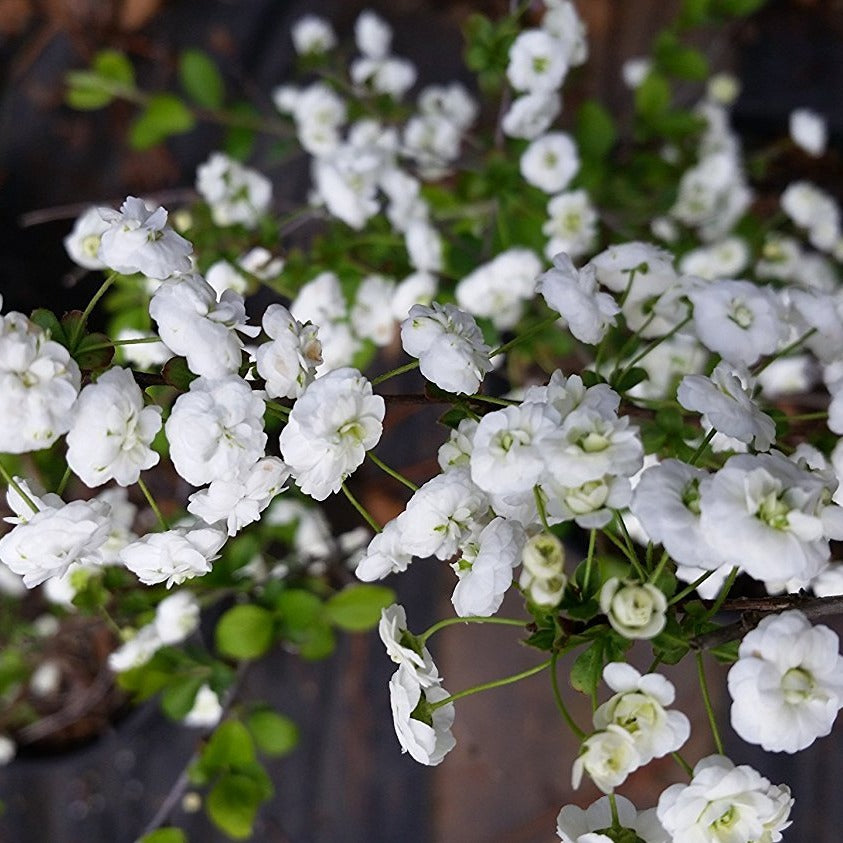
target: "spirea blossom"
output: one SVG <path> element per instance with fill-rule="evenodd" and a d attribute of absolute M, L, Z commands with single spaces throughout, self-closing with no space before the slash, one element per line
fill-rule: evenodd
<path fill-rule="evenodd" d="M 559 88 L 568 70 L 568 65 L 559 42 L 551 35 L 543 30 L 532 29 L 523 31 L 517 36 L 510 49 L 507 71 L 507 78 L 514 89 L 521 92 L 549 92 Z"/>
<path fill-rule="evenodd" d="M 790 136 L 794 143 L 813 157 L 819 157 L 824 154 L 827 142 L 827 128 L 825 119 L 817 113 L 809 109 L 797 109 L 790 113 L 789 122 Z"/>
<path fill-rule="evenodd" d="M 223 531 L 209 527 L 189 528 L 173 528 L 165 532 L 148 534 L 141 539 L 125 547 L 120 554 L 120 561 L 146 585 L 165 583 L 168 588 L 180 584 L 187 579 L 202 575 L 211 570 L 211 564 L 226 541 L 226 535 Z"/>
<path fill-rule="evenodd" d="M 440 684 L 441 680 L 436 666 L 428 649 L 408 632 L 405 608 L 398 604 L 394 604 L 382 610 L 378 628 L 379 635 L 391 660 L 398 665 L 405 665 L 414 672 L 417 679 L 424 688 Z"/>
<path fill-rule="evenodd" d="M 72 418 L 71 411 L 78 395 L 81 378 L 80 370 L 65 348 L 50 339 L 45 331 L 20 313 L 12 312 L 0 318 L 0 453 L 23 453 L 47 448 L 63 433 L 69 429 Z"/>
<path fill-rule="evenodd" d="M 363 461 L 366 451 L 374 447 L 380 439 L 385 409 L 384 399 L 374 394 L 370 383 L 355 368 L 340 368 L 332 371 L 314 381 L 304 392 L 295 404 L 280 438 L 281 453 L 298 485 L 304 492 L 319 501 L 338 491 L 345 480 Z"/>
<path fill-rule="evenodd" d="M 476 391 L 485 374 L 492 369 L 489 360 L 491 349 L 484 341 L 480 330 L 472 317 L 450 304 L 441 305 L 434 301 L 430 307 L 415 305 L 410 309 L 408 317 L 401 325 L 401 337 L 404 350 L 410 355 L 419 359 L 420 370 L 426 378 L 448 392 L 470 394 Z"/>
<path fill-rule="evenodd" d="M 738 660 L 729 671 L 728 680 L 729 692 L 732 697 L 731 720 L 734 729 L 745 741 L 761 745 L 766 751 L 794 753 L 811 745 L 815 739 L 830 733 L 838 711 L 843 705 L 843 658 L 838 653 L 838 636 L 826 626 L 813 626 L 800 611 L 789 611 L 764 618 L 756 628 L 745 635 L 740 647 Z"/>
<path fill-rule="evenodd" d="M 101 210 L 112 211 L 108 208 L 94 207 L 89 208 L 77 218 L 70 233 L 64 239 L 64 246 L 71 259 L 81 267 L 92 270 L 98 270 L 106 268 L 106 264 L 99 258 L 100 243 L 102 234 L 109 228 L 109 224 L 102 216 Z"/>
<path fill-rule="evenodd" d="M 527 182 L 550 194 L 558 193 L 566 188 L 579 169 L 580 161 L 577 147 L 569 135 L 559 132 L 551 132 L 536 139 L 527 147 L 520 160 L 520 171 Z"/>
<path fill-rule="evenodd" d="M 255 354 L 256 366 L 259 375 L 265 380 L 267 395 L 271 398 L 285 397 L 297 398 L 313 380 L 317 366 L 322 363 L 322 347 L 317 334 L 318 328 L 308 323 L 303 325 L 294 318 L 286 308 L 278 304 L 273 304 L 266 308 L 262 321 L 264 331 L 270 337 L 270 341 L 259 346 Z"/>
<path fill-rule="evenodd" d="M 329 22 L 319 16 L 307 14 L 298 19 L 293 26 L 291 32 L 294 48 L 299 55 L 322 54 L 332 49 L 336 44 L 336 36 Z"/>
<path fill-rule="evenodd" d="M 612 577 L 605 582 L 600 592 L 599 601 L 601 610 L 605 613 L 610 624 L 615 630 L 628 639 L 650 639 L 659 634 L 664 628 L 666 621 L 667 600 L 663 592 L 651 583 L 639 583 L 632 581 L 622 581 L 617 577 Z"/>
<path fill-rule="evenodd" d="M 639 767 L 639 755 L 632 737 L 627 730 L 617 724 L 609 724 L 606 729 L 594 733 L 583 741 L 580 754 L 574 762 L 572 770 L 572 787 L 578 788 L 585 772 L 600 790 L 608 794 L 625 781 L 629 774 Z"/>
<path fill-rule="evenodd" d="M 404 547 L 402 537 L 396 521 L 392 520 L 386 524 L 382 531 L 373 537 L 366 550 L 357 563 L 355 573 L 358 579 L 367 582 L 382 579 L 392 573 L 398 573 L 407 569 L 412 561 L 412 554 L 407 552 Z"/>
<path fill-rule="evenodd" d="M 99 486 L 113 478 L 120 486 L 128 486 L 137 482 L 141 472 L 157 464 L 160 456 L 149 446 L 161 427 L 161 409 L 155 406 L 144 407 L 143 395 L 130 371 L 116 367 L 102 374 L 96 382 L 85 387 L 80 394 L 74 412 L 72 425 L 67 437 L 67 463 L 76 475 L 89 487 Z"/>
<path fill-rule="evenodd" d="M 430 711 L 430 704 L 446 699 L 449 695 L 440 685 L 423 687 L 414 670 L 406 664 L 401 664 L 389 683 L 390 696 L 394 727 L 403 752 L 408 752 L 417 762 L 430 766 L 438 765 L 455 745 L 451 729 L 455 714 L 453 702 Z"/>
<path fill-rule="evenodd" d="M 256 170 L 246 167 L 222 152 L 214 152 L 206 162 L 197 168 L 196 189 L 210 207 L 214 223 L 219 226 L 239 224 L 251 229 L 257 226 L 261 217 L 268 209 L 272 196 L 272 186 L 270 180 Z"/>
<path fill-rule="evenodd" d="M 128 197 L 119 210 L 101 209 L 100 214 L 109 225 L 107 229 L 102 233 L 98 257 L 109 268 L 123 274 L 140 273 L 152 279 L 165 279 L 176 273 L 190 271 L 192 245 L 167 225 L 167 211 L 162 207 L 151 208 L 140 198 Z"/>
<path fill-rule="evenodd" d="M 612 808 L 608 796 L 603 796 L 586 809 L 573 805 L 566 805 L 560 811 L 557 818 L 557 833 L 563 843 L 602 843 L 611 839 L 600 833 L 611 829 L 613 824 Z M 669 843 L 668 835 L 659 822 L 654 808 L 639 812 L 630 800 L 616 793 L 615 800 L 618 820 L 622 829 L 631 829 L 643 843 Z"/>
<path fill-rule="evenodd" d="M 728 758 L 716 754 L 702 759 L 694 768 L 692 781 L 688 784 L 673 784 L 660 795 L 657 811 L 658 817 L 673 843 L 774 843 L 782 839 L 782 831 L 790 825 L 788 818 L 793 802 L 788 788 L 783 785 L 775 786 L 748 765 L 735 766 Z"/>
<path fill-rule="evenodd" d="M 170 445 L 170 456 L 178 474 L 194 486 L 200 486 L 218 479 L 229 479 L 249 470 L 264 453 L 266 435 L 263 431 L 264 403 L 259 393 L 254 392 L 244 380 L 233 374 L 219 379 L 200 377 L 191 382 L 189 390 L 178 397 L 164 428 Z"/>
<path fill-rule="evenodd" d="M 547 211 L 549 219 L 545 222 L 542 229 L 548 240 L 545 250 L 545 255 L 550 258 L 561 252 L 565 252 L 572 258 L 578 257 L 592 250 L 597 231 L 597 213 L 586 191 L 582 189 L 557 194 L 548 202 Z"/>

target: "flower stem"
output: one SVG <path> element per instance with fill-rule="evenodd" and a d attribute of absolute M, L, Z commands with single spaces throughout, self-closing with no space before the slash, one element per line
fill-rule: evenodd
<path fill-rule="evenodd" d="M 671 598 L 668 605 L 673 605 L 677 603 L 693 592 L 698 586 L 704 582 L 715 573 L 715 570 L 709 570 L 695 580 L 686 587 Z"/>
<path fill-rule="evenodd" d="M 556 666 L 558 661 L 559 653 L 554 651 L 551 661 L 551 671 L 550 671 L 553 694 L 555 702 L 563 718 L 575 736 L 581 741 L 586 737 L 586 732 L 577 725 L 564 702 L 559 686 Z"/>
<path fill-rule="evenodd" d="M 380 375 L 374 378 L 371 382 L 373 386 L 377 385 L 395 376 L 417 369 L 419 366 L 419 360 L 415 360 L 411 362 L 398 367 Z"/>
<path fill-rule="evenodd" d="M 96 304 L 114 282 L 119 274 L 115 272 L 110 272 L 91 299 L 82 314 L 70 343 L 71 351 L 76 349 L 84 331 L 88 319 Z"/>
<path fill-rule="evenodd" d="M 688 465 L 694 466 L 700 459 L 716 433 L 716 429 L 712 428 L 703 440 L 700 445 L 688 461 Z"/>
<path fill-rule="evenodd" d="M 623 535 L 629 559 L 639 578 L 642 583 L 647 581 L 646 573 L 642 569 L 635 550 L 633 542 L 620 511 L 615 510 L 615 515 L 620 531 Z"/>
<path fill-rule="evenodd" d="M 612 830 L 619 830 L 621 829 L 617 806 L 614 792 L 609 792 L 608 797 L 611 812 L 612 826 Z"/>
<path fill-rule="evenodd" d="M 714 741 L 718 754 L 723 755 L 724 751 L 723 743 L 718 729 L 705 675 L 703 660 L 703 653 L 699 650 L 696 655 L 698 674 L 701 692 L 704 704 L 708 717 Z"/>
<path fill-rule="evenodd" d="M 158 520 L 164 531 L 169 530 L 168 525 L 151 493 L 143 480 L 139 476 L 137 483 Z"/>
<path fill-rule="evenodd" d="M 648 580 L 654 584 L 656 582 L 663 571 L 670 557 L 666 550 L 664 551 L 658 564 Z"/>
<path fill-rule="evenodd" d="M 805 333 L 770 357 L 762 366 L 752 373 L 755 378 L 773 363 L 782 357 L 787 355 L 790 351 L 794 350 L 805 341 L 818 331 L 816 328 L 811 328 Z"/>
<path fill-rule="evenodd" d="M 69 466 L 67 466 L 58 486 L 56 492 L 59 496 L 63 495 L 72 474 L 71 470 Z"/>
<path fill-rule="evenodd" d="M 583 592 L 587 594 L 588 592 L 596 543 L 596 529 L 591 529 L 589 537 L 589 542 L 585 572 L 583 580 Z"/>
<path fill-rule="evenodd" d="M 720 609 L 727 597 L 732 587 L 739 572 L 739 567 L 735 565 L 732 569 L 720 590 L 714 603 L 706 615 L 709 619 L 715 616 Z"/>
<path fill-rule="evenodd" d="M 34 513 L 39 512 L 39 508 L 10 474 L 2 463 L 0 463 L 0 473 L 9 488 L 13 489 L 21 498 L 32 511 Z"/>
<path fill-rule="evenodd" d="M 444 619 L 435 623 L 416 638 L 422 646 L 432 635 L 444 628 L 461 623 L 493 624 L 515 626 L 525 628 L 527 621 L 515 619 L 498 617 L 474 616 L 467 616 L 463 617 L 454 617 Z"/>
<path fill-rule="evenodd" d="M 547 517 L 544 499 L 542 492 L 538 484 L 533 487 L 534 498 L 540 519 L 545 531 L 549 534 L 551 532 Z"/>
<path fill-rule="evenodd" d="M 678 752 L 674 750 L 671 754 L 674 759 L 677 763 L 689 777 L 693 777 L 693 769 Z"/>
<path fill-rule="evenodd" d="M 132 338 L 120 340 L 109 340 L 105 342 L 87 346 L 85 350 L 87 352 L 97 351 L 105 349 L 131 345 L 158 343 L 162 342 L 158 336 L 152 337 Z"/>
<path fill-rule="evenodd" d="M 549 326 L 558 321 L 560 317 L 555 315 L 537 323 L 510 341 L 493 349 L 489 355 L 490 358 L 507 352 L 512 348 L 529 338 L 539 333 Z"/>
<path fill-rule="evenodd" d="M 414 492 L 420 487 L 386 464 L 372 452 L 370 450 L 366 455 L 371 459 L 374 464 L 387 474 Z"/>
<path fill-rule="evenodd" d="M 451 695 L 445 699 L 435 702 L 430 705 L 431 710 L 435 710 L 444 706 L 457 700 L 480 692 L 520 681 L 536 674 L 548 668 L 552 664 L 552 659 L 549 659 L 538 665 L 516 674 L 496 680 L 480 684 Z"/>
<path fill-rule="evenodd" d="M 382 529 L 371 515 L 350 491 L 344 482 L 341 487 L 341 488 L 346 497 L 358 512 L 376 533 L 380 533 Z"/>

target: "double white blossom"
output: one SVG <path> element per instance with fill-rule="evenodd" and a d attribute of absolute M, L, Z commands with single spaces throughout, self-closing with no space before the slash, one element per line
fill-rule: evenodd
<path fill-rule="evenodd" d="M 262 327 L 271 340 L 260 345 L 255 353 L 256 367 L 259 375 L 265 380 L 267 395 L 271 398 L 285 397 L 297 398 L 314 379 L 316 367 L 322 363 L 322 347 L 318 337 L 318 328 L 308 323 L 302 326 L 283 305 L 271 304 L 266 310 L 262 319 Z"/>
<path fill-rule="evenodd" d="M 256 170 L 246 167 L 222 152 L 214 152 L 206 162 L 197 168 L 196 189 L 210 207 L 214 223 L 219 226 L 239 224 L 251 229 L 257 227 L 261 217 L 268 210 L 272 196 L 272 186 L 270 180 Z"/>

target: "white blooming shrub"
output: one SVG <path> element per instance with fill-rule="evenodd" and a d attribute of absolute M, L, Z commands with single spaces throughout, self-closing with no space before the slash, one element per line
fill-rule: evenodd
<path fill-rule="evenodd" d="M 843 540 L 843 320 L 841 219 L 834 193 L 795 169 L 783 191 L 764 180 L 765 151 L 744 150 L 729 117 L 737 82 L 714 74 L 679 24 L 622 72 L 635 104 L 630 126 L 620 125 L 598 101 L 565 96 L 566 79 L 589 58 L 586 23 L 572 0 L 544 0 L 497 20 L 468 18 L 466 60 L 478 83 L 428 83 L 395 47 L 390 22 L 367 9 L 355 21 L 352 46 L 330 22 L 309 13 L 294 23 L 289 40 L 304 76 L 267 92 L 271 115 L 229 109 L 225 80 L 208 57 L 190 53 L 183 86 L 203 74 L 201 109 L 184 100 L 183 132 L 205 117 L 287 141 L 301 152 L 308 189 L 282 217 L 277 177 L 230 151 L 210 150 L 195 174 L 196 198 L 167 208 L 130 195 L 118 210 L 97 203 L 79 215 L 64 243 L 84 285 L 102 275 L 79 311 L 0 314 L 0 465 L 9 513 L 0 543 L 0 590 L 14 602 L 36 587 L 49 609 L 45 628 L 79 612 L 108 619 L 115 646 L 103 660 L 126 692 L 142 700 L 157 693 L 168 716 L 203 732 L 189 776 L 210 789 L 210 818 L 233 838 L 247 837 L 272 786 L 257 753 L 282 755 L 294 748 L 295 728 L 284 716 L 241 698 L 247 663 L 265 656 L 322 659 L 334 651 L 337 631 L 376 629 L 396 670 L 382 694 L 365 703 L 392 721 L 400 750 L 424 766 L 440 765 L 460 740 L 459 699 L 541 673 L 579 748 L 569 768 L 574 788 L 587 778 L 606 795 L 589 807 L 563 806 L 555 830 L 564 843 L 775 843 L 790 824 L 791 790 L 725 753 L 705 670 L 712 657 L 729 665 L 730 721 L 739 738 L 773 752 L 799 752 L 832 731 L 843 700 L 843 663 L 836 634 L 814 620 L 839 609 L 843 572 L 837 542 Z M 439 629 L 472 623 L 508 626 L 534 658 L 522 672 L 463 689 L 435 663 Z M 122 96 L 156 114 L 125 56 L 113 51 L 70 79 L 70 101 L 92 107 Z M 412 565 L 443 568 L 453 612 L 417 633 L 389 583 Z M 793 161 L 822 157 L 829 141 L 823 116 L 799 108 L 783 131 Z M 617 791 L 657 758 L 667 786 L 641 811 Z M 701 717 L 673 708 L 677 692 L 669 667 L 695 659 Z M 337 535 L 333 497 L 343 496 L 361 524 Z M 43 695 L 56 686 L 55 665 L 25 677 Z M 567 704 L 575 692 L 591 700 L 591 723 L 579 723 Z M 438 413 L 415 416 L 407 434 L 393 432 L 406 415 L 422 407 Z M 743 15 L 747 5 L 722 1 L 718 16 Z M 11 761 L 15 743 L 0 733 L 0 761 Z M 236 809 L 213 796 L 236 789 Z"/>

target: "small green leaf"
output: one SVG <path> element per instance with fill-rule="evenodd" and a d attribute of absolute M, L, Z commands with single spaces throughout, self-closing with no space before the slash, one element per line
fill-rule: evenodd
<path fill-rule="evenodd" d="M 208 796 L 206 805 L 209 817 L 221 830 L 234 839 L 245 839 L 251 836 L 256 814 L 262 800 L 260 786 L 249 777 L 241 774 L 227 774 L 217 781 Z"/>
<path fill-rule="evenodd" d="M 168 717 L 175 720 L 181 720 L 189 713 L 194 704 L 197 693 L 204 681 L 203 677 L 189 676 L 178 678 L 164 689 L 161 696 L 161 707 Z"/>
<path fill-rule="evenodd" d="M 101 50 L 94 58 L 90 70 L 70 71 L 65 78 L 68 88 L 65 99 L 68 105 L 79 110 L 96 110 L 109 104 L 120 89 L 134 89 L 134 73 L 131 63 L 124 53 L 111 49 Z"/>
<path fill-rule="evenodd" d="M 242 722 L 235 719 L 228 719 L 216 728 L 202 752 L 201 761 L 203 768 L 210 771 L 226 770 L 247 767 L 255 762 L 255 752 L 254 743 L 250 734 Z"/>
<path fill-rule="evenodd" d="M 347 631 L 362 631 L 370 629 L 377 625 L 381 615 L 381 610 L 395 602 L 395 594 L 393 590 L 384 586 L 361 584 L 349 586 L 329 599 L 325 605 L 328 618 L 336 625 Z"/>
<path fill-rule="evenodd" d="M 222 654 L 236 659 L 255 659 L 267 652 L 274 639 L 274 622 L 272 613 L 262 607 L 251 604 L 237 605 L 224 613 L 216 627 L 216 647 Z"/>
<path fill-rule="evenodd" d="M 624 393 L 643 381 L 648 379 L 649 375 L 646 369 L 639 367 L 634 367 L 619 374 L 618 378 L 611 385 L 617 392 Z"/>
<path fill-rule="evenodd" d="M 157 94 L 150 99 L 145 108 L 132 125 L 129 132 L 129 142 L 134 149 L 147 149 L 163 141 L 170 136 L 190 131 L 195 126 L 195 119 L 192 113 L 182 100 L 171 94 Z"/>
<path fill-rule="evenodd" d="M 598 685 L 600 681 L 604 664 L 604 640 L 600 637 L 578 655 L 571 669 L 570 680 L 572 687 L 593 698 L 596 694 Z"/>
<path fill-rule="evenodd" d="M 162 373 L 162 377 L 166 383 L 180 390 L 185 391 L 189 388 L 190 384 L 197 376 L 189 370 L 186 359 L 182 357 L 175 357 L 169 359 L 163 368 Z"/>
<path fill-rule="evenodd" d="M 294 721 L 269 709 L 261 709 L 252 713 L 247 720 L 247 725 L 259 750 L 267 755 L 274 756 L 282 756 L 290 753 L 297 746 L 299 739 L 299 729 Z"/>
<path fill-rule="evenodd" d="M 593 159 L 604 158 L 615 144 L 617 135 L 614 122 L 609 112 L 597 100 L 586 100 L 580 107 L 576 119 L 575 134 L 580 151 L 583 157 Z"/>
<path fill-rule="evenodd" d="M 47 332 L 52 340 L 66 347 L 67 345 L 67 337 L 64 330 L 57 316 L 52 311 L 42 308 L 33 311 L 30 316 L 31 321 L 38 325 Z"/>
<path fill-rule="evenodd" d="M 217 109 L 221 107 L 224 101 L 225 87 L 222 77 L 215 63 L 206 52 L 196 49 L 189 49 L 182 52 L 179 62 L 179 77 L 182 87 L 191 99 L 201 106 L 212 109 Z"/>
<path fill-rule="evenodd" d="M 83 371 L 99 371 L 109 367 L 115 355 L 115 347 L 107 345 L 109 338 L 103 333 L 91 333 L 82 337 L 73 353 L 73 357 Z M 88 351 L 89 347 L 93 350 Z"/>
<path fill-rule="evenodd" d="M 666 111 L 670 104 L 671 98 L 671 86 L 665 77 L 655 72 L 650 72 L 635 92 L 636 110 L 645 117 L 652 118 Z"/>
<path fill-rule="evenodd" d="M 183 830 L 175 827 L 163 827 L 145 835 L 139 839 L 138 843 L 188 843 L 188 839 Z"/>
<path fill-rule="evenodd" d="M 92 71 L 100 77 L 127 87 L 134 87 L 135 83 L 134 69 L 126 54 L 114 49 L 105 49 L 98 52 L 95 56 L 92 63 Z"/>

